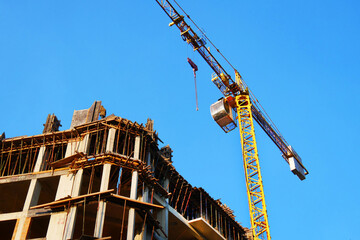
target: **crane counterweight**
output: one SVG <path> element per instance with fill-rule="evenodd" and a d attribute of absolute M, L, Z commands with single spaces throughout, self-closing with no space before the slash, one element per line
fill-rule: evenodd
<path fill-rule="evenodd" d="M 305 175 L 305 171 L 302 165 L 302 161 L 301 159 L 296 152 L 292 147 L 293 146 L 289 146 L 289 148 L 292 152 L 293 154 L 294 155 L 288 158 L 290 169 L 294 175 L 297 175 L 300 180 L 304 180 L 306 178 Z"/>

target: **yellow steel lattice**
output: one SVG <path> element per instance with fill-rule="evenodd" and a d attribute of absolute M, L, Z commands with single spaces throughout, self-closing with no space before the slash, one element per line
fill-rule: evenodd
<path fill-rule="evenodd" d="M 245 173 L 248 197 L 251 222 L 254 240 L 263 239 L 271 240 L 270 234 L 263 187 L 256 142 L 250 100 L 249 95 L 240 95 L 236 96 L 237 112 L 239 124 L 241 139 Z"/>

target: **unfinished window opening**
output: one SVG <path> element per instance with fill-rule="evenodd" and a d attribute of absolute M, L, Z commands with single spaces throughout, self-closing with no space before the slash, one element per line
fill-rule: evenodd
<path fill-rule="evenodd" d="M 164 185 L 166 181 L 165 180 L 167 179 L 166 175 L 168 172 L 168 165 L 165 163 L 159 160 L 159 158 L 155 160 L 155 165 L 154 170 L 155 168 L 154 174 L 155 178 L 159 179 L 159 184 L 165 188 L 169 187 Z M 174 176 L 174 178 L 170 179 L 170 191 L 171 189 L 171 184 L 177 185 L 176 184 L 176 182 L 180 176 Z M 175 181 L 173 182 L 171 183 L 171 181 Z M 181 184 L 181 182 L 178 183 Z M 178 185 L 177 187 L 179 187 Z M 172 192 L 171 190 L 170 192 Z"/>
<path fill-rule="evenodd" d="M 114 152 L 118 153 L 123 154 L 123 151 L 125 143 L 125 139 L 127 138 L 126 133 L 126 132 L 119 129 L 117 129 L 115 133 L 114 148 Z"/>
<path fill-rule="evenodd" d="M 83 173 L 80 191 L 80 195 L 83 195 L 100 191 L 101 179 L 102 177 L 103 165 L 99 166 L 88 168 L 83 169 Z"/>
<path fill-rule="evenodd" d="M 89 137 L 90 141 L 89 150 L 89 155 L 96 155 L 102 153 L 104 153 L 106 148 L 106 144 L 107 140 L 108 130 L 102 129 L 103 130 L 99 130 L 92 133 L 91 132 Z"/>
<path fill-rule="evenodd" d="M 1 151 L 0 158 L 0 176 L 5 176 L 21 174 L 32 172 L 34 168 L 40 148 L 31 147 L 18 150 L 12 150 L 12 145 L 6 150 L 3 144 Z"/>
<path fill-rule="evenodd" d="M 87 236 L 93 236 L 95 225 L 97 210 L 98 202 L 92 202 L 85 205 L 85 213 L 84 210 L 84 206 L 82 205 L 78 205 L 77 209 L 73 239 L 78 239 L 82 236 L 86 235 Z"/>
<path fill-rule="evenodd" d="M 51 166 L 48 164 L 54 162 L 61 159 L 65 157 L 65 156 L 67 145 L 68 144 L 64 143 L 62 144 L 54 144 L 50 146 L 47 146 L 46 149 L 43 162 L 40 171 L 42 171 L 51 170 Z"/>
<path fill-rule="evenodd" d="M 191 195 L 191 197 L 186 208 L 186 212 L 185 213 L 188 220 L 191 220 L 202 217 L 202 218 L 210 224 L 209 218 L 208 217 L 210 213 L 209 208 L 208 201 L 205 200 L 207 199 L 203 199 L 202 203 L 199 202 L 201 202 L 200 200 L 204 196 L 200 197 L 200 192 L 196 191 L 193 191 Z M 202 213 L 201 215 L 201 211 L 202 209 Z"/>
<path fill-rule="evenodd" d="M 198 218 L 198 216 L 197 212 L 198 212 L 200 208 L 196 203 L 195 205 L 192 201 L 188 209 L 189 219 L 190 220 Z"/>
<path fill-rule="evenodd" d="M 122 168 L 119 166 L 112 165 L 110 175 L 109 184 L 108 189 L 115 189 L 115 193 L 118 194 L 118 187 L 120 183 L 120 179 Z"/>
<path fill-rule="evenodd" d="M 139 154 L 138 159 L 142 161 L 144 163 L 146 163 L 146 157 L 147 143 L 146 138 L 145 138 L 143 133 L 139 134 L 138 132 L 139 135 L 135 135 L 134 137 L 134 141 L 137 138 L 139 138 L 140 142 L 139 140 L 139 150 L 138 148 Z"/>
<path fill-rule="evenodd" d="M 140 160 L 145 163 L 146 163 L 146 157 L 147 143 L 146 138 L 145 138 L 143 133 L 137 137 L 141 138 L 140 139 L 139 154 L 139 160 Z"/>
<path fill-rule="evenodd" d="M 57 190 L 59 184 L 60 176 L 54 176 L 56 177 L 51 177 L 38 179 L 38 184 L 40 184 L 40 194 L 37 203 L 34 203 L 34 205 L 38 205 L 48 203 L 54 201 L 55 201 L 56 194 Z"/>
<path fill-rule="evenodd" d="M 134 238 L 140 238 L 138 237 L 142 234 L 144 225 L 145 217 L 145 212 L 143 210 L 135 209 L 135 225 L 134 234 Z"/>
<path fill-rule="evenodd" d="M 174 183 L 173 180 L 174 182 L 174 178 L 170 178 L 168 190 L 169 193 L 171 193 L 169 200 L 169 204 L 171 205 L 171 199 L 173 198 L 173 194 L 175 187 L 176 183 L 176 179 Z M 156 175 L 155 173 L 155 177 L 156 179 Z"/>
<path fill-rule="evenodd" d="M 116 189 L 116 193 L 119 195 L 127 197 L 130 197 L 131 183 L 132 175 L 132 171 L 128 169 L 122 168 L 119 172 L 120 176 L 118 177 L 117 188 L 114 189 Z"/>
<path fill-rule="evenodd" d="M 222 224 L 220 228 L 222 231 L 224 236 L 227 235 L 228 235 L 229 239 L 230 238 L 231 232 L 229 232 L 229 224 L 227 220 L 227 219 L 222 216 L 221 215 Z"/>
<path fill-rule="evenodd" d="M 193 203 L 190 201 L 187 208 L 186 208 L 185 212 L 185 216 L 184 216 L 187 220 L 191 220 L 194 219 L 193 214 L 193 210 L 194 206 L 193 208 Z"/>
<path fill-rule="evenodd" d="M 103 237 L 107 237 L 109 236 L 113 237 L 110 239 L 126 239 L 127 232 L 128 218 L 128 209 L 126 208 L 124 212 L 124 206 L 123 206 L 109 202 L 107 202 L 105 217 L 103 232 Z"/>
<path fill-rule="evenodd" d="M 169 187 L 171 195 L 169 200 L 169 204 L 175 209 L 178 211 L 182 204 L 182 203 L 185 199 L 183 195 L 185 194 L 187 183 L 182 177 L 178 176 L 174 181 Z M 165 188 L 167 188 L 167 186 L 164 186 L 164 181 L 165 178 L 161 178 L 164 180 L 162 181 L 160 181 L 160 185 L 162 182 L 162 186 Z"/>
<path fill-rule="evenodd" d="M 114 150 L 117 154 L 118 153 L 128 156 L 133 156 L 135 141 L 135 135 L 128 130 L 124 131 L 125 130 L 119 130 L 119 129 L 116 131 L 114 145 Z"/>
<path fill-rule="evenodd" d="M 144 196 L 144 194 L 146 189 L 146 185 L 141 179 L 140 177 L 138 181 L 137 194 L 137 200 L 143 201 L 147 201 L 143 198 Z"/>
<path fill-rule="evenodd" d="M 30 183 L 30 179 L 26 181 L 16 182 L 10 183 L 0 184 L 0 213 L 3 213 L 18 212 L 23 210 L 24 205 L 28 191 Z"/>
<path fill-rule="evenodd" d="M 45 216 L 35 217 L 31 218 L 30 224 L 27 236 L 27 240 L 28 239 L 45 238 L 46 236 L 49 223 L 50 219 L 50 215 Z"/>
<path fill-rule="evenodd" d="M 218 222 L 218 231 L 224 236 L 226 236 L 227 232 L 227 228 L 226 219 L 225 220 L 220 212 Z"/>
<path fill-rule="evenodd" d="M 186 182 L 186 185 L 184 184 L 185 185 L 182 190 L 177 204 L 175 204 L 175 208 L 176 208 L 178 212 L 182 212 L 182 211 L 186 204 L 188 197 L 189 188 Z"/>
<path fill-rule="evenodd" d="M 126 197 L 130 197 L 131 183 L 132 175 L 132 171 L 118 166 L 112 166 L 110 177 L 109 185 L 108 189 L 113 189 L 115 190 L 115 194 L 121 195 Z M 142 195 L 141 188 L 140 189 L 142 182 L 141 184 L 139 180 L 138 195 L 138 196 Z"/>
<path fill-rule="evenodd" d="M 17 220 L 10 220 L 6 221 L 0 221 L 0 227 L 1 239 L 12 239 L 13 234 L 14 230 L 14 229 L 16 225 Z"/>

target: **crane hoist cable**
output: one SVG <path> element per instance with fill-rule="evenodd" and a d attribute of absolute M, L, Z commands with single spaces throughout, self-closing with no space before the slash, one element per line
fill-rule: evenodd
<path fill-rule="evenodd" d="M 198 68 L 196 64 L 189 58 L 187 58 L 188 63 L 189 63 L 193 70 L 194 76 L 195 89 L 196 105 L 196 111 L 198 111 L 199 110 L 198 105 L 198 99 L 197 90 L 196 75 L 196 71 L 198 71 Z"/>

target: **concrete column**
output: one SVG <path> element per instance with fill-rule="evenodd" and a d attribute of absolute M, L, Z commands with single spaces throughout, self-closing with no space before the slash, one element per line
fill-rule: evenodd
<path fill-rule="evenodd" d="M 37 179 L 32 179 L 30 183 L 25 201 L 23 208 L 23 211 L 21 215 L 21 218 L 19 218 L 15 235 L 14 240 L 26 239 L 26 234 L 28 230 L 29 224 L 29 219 L 27 219 L 27 214 L 30 207 L 36 205 L 38 201 L 41 189 L 41 186 Z M 34 172 L 38 172 L 41 171 L 41 167 L 44 160 L 44 156 L 46 148 L 47 147 L 43 146 L 41 147 L 40 147 L 34 169 Z"/>
<path fill-rule="evenodd" d="M 129 209 L 128 220 L 127 239 L 128 240 L 132 240 L 134 239 L 135 225 L 135 211 L 134 207 Z M 137 199 L 137 194 L 138 176 L 138 172 L 134 170 L 132 174 L 130 197 L 132 199 Z M 140 149 L 140 136 L 135 137 L 134 155 L 134 159 L 139 159 Z"/>
<path fill-rule="evenodd" d="M 157 213 L 157 219 L 156 219 L 160 224 L 165 234 L 168 236 L 168 227 L 169 213 L 170 209 L 172 209 L 174 215 L 178 215 L 180 216 L 176 218 L 182 217 L 182 215 L 177 212 L 177 211 L 169 207 L 169 201 L 163 197 L 158 196 L 160 195 L 154 194 L 154 198 L 157 202 L 161 203 L 159 204 L 165 207 Z M 157 233 L 156 236 L 157 238 L 162 239 L 166 239 L 165 236 L 164 237 L 162 233 L 160 233 L 161 235 L 160 237 Z M 165 179 L 165 184 L 167 184 L 169 183 L 169 179 Z M 184 217 L 184 222 L 186 226 L 187 224 L 187 222 L 185 218 Z"/>
<path fill-rule="evenodd" d="M 136 235 L 134 239 L 137 240 L 142 240 L 151 239 L 151 233 L 147 231 L 147 224 L 145 223 L 144 229 L 140 233 Z M 137 199 L 144 202 L 150 202 L 150 191 L 149 187 L 145 185 L 144 190 L 143 196 L 140 198 Z M 151 165 L 151 156 L 150 152 L 147 152 L 146 157 L 146 163 L 148 166 Z"/>
<path fill-rule="evenodd" d="M 75 226 L 76 212 L 77 208 L 78 207 L 75 206 L 71 207 L 67 217 L 65 225 L 64 240 L 67 239 L 72 239 L 73 234 Z M 82 181 L 83 169 L 81 169 L 76 173 L 72 188 L 71 195 L 73 197 L 79 196 L 80 192 L 81 184 Z"/>
<path fill-rule="evenodd" d="M 134 208 L 130 208 L 129 210 L 128 219 L 128 223 L 127 238 L 128 240 L 132 240 L 134 239 L 135 227 L 135 210 Z M 131 184 L 130 197 L 131 199 L 135 199 L 137 198 L 137 194 L 138 176 L 138 172 L 133 170 Z"/>
<path fill-rule="evenodd" d="M 100 201 L 98 205 L 98 207 L 95 225 L 94 234 L 95 237 L 101 238 L 102 236 L 103 229 L 106 210 L 106 202 L 104 201 Z M 103 166 L 103 170 L 100 189 L 100 192 L 108 190 L 109 181 L 111 169 L 111 164 L 104 164 Z M 111 152 L 109 153 L 113 152 L 114 146 L 116 129 L 112 128 L 110 128 L 108 134 L 106 148 L 106 153 Z"/>
<path fill-rule="evenodd" d="M 159 214 L 158 215 L 158 220 L 160 223 L 160 224 L 163 229 L 164 233 L 168 236 L 168 222 L 169 216 L 168 218 L 169 212 L 169 200 L 167 197 L 165 200 L 165 208 L 161 210 Z M 169 184 L 169 180 L 167 177 L 164 182 L 164 186 L 168 186 Z"/>
<path fill-rule="evenodd" d="M 63 212 L 53 213 L 50 218 L 49 226 L 47 232 L 46 238 L 54 240 L 71 239 L 73 234 L 76 215 L 76 207 L 70 207 L 69 213 Z M 79 195 L 83 173 L 83 169 L 81 169 L 75 174 L 61 175 L 56 195 L 56 200 L 69 196 L 74 197 Z M 68 144 L 66 153 L 66 157 L 71 155 L 75 153 L 75 145 L 78 149 L 78 152 L 82 152 L 87 153 L 89 145 L 89 134 L 87 134 L 80 143 L 73 142 Z"/>
<path fill-rule="evenodd" d="M 98 207 L 95 226 L 94 232 L 94 236 L 98 238 L 100 238 L 102 237 L 104 222 L 106 210 L 106 202 L 102 201 L 100 201 Z M 100 192 L 108 190 L 109 181 L 111 169 L 111 164 L 105 164 L 103 167 L 102 179 L 101 180 Z"/>
<path fill-rule="evenodd" d="M 47 233 L 47 239 L 61 240 L 62 239 L 70 239 L 73 233 L 76 214 L 76 207 L 70 207 L 69 213 L 65 212 L 60 212 L 52 214 L 51 216 Z M 59 186 L 56 195 L 56 200 L 69 196 L 75 197 L 79 195 L 82 177 L 83 171 L 81 168 L 76 174 L 62 175 L 60 178 Z M 66 229 L 65 234 L 63 231 Z"/>
<path fill-rule="evenodd" d="M 39 181 L 36 179 L 32 179 L 30 183 L 27 195 L 23 209 L 23 211 L 27 211 L 31 206 L 35 206 L 37 204 L 40 194 L 41 189 L 41 185 Z"/>
<path fill-rule="evenodd" d="M 90 143 L 89 140 L 90 135 L 88 134 L 86 135 L 85 135 L 83 139 L 79 144 L 78 148 L 78 152 L 82 152 L 87 154 L 88 152 Z"/>
<path fill-rule="evenodd" d="M 114 151 L 114 147 L 115 139 L 116 129 L 112 128 L 110 128 L 108 134 L 106 148 L 106 152 L 108 152 L 112 153 Z"/>
<path fill-rule="evenodd" d="M 40 169 L 43 163 L 44 157 L 45 152 L 46 148 L 47 147 L 43 146 L 41 147 L 40 147 L 38 156 L 36 162 L 34 169 L 34 172 L 38 172 L 42 170 Z"/>
<path fill-rule="evenodd" d="M 67 145 L 66 151 L 65 153 L 65 157 L 71 156 L 71 155 L 75 154 L 75 150 L 77 150 L 77 146 L 81 143 L 80 142 L 74 141 L 70 142 Z"/>
<path fill-rule="evenodd" d="M 50 218 L 49 224 L 47 232 L 46 239 L 62 240 L 60 239 L 62 239 L 64 227 L 66 220 L 67 213 L 65 212 L 56 212 L 58 213 L 53 213 Z"/>

